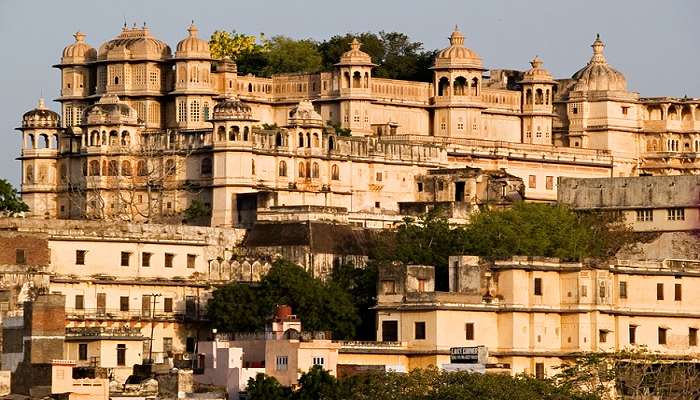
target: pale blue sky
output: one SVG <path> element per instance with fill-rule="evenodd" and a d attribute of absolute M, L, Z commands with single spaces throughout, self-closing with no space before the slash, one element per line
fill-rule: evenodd
<path fill-rule="evenodd" d="M 483 1 L 449 0 L 413 1 L 401 0 L 305 1 L 230 0 L 218 1 L 154 1 L 0 0 L 0 121 L 0 175 L 16 185 L 19 179 L 19 133 L 13 129 L 18 126 L 22 113 L 34 107 L 42 93 L 51 109 L 58 110 L 58 105 L 50 100 L 57 97 L 60 84 L 58 70 L 49 67 L 58 62 L 62 48 L 73 41 L 72 34 L 78 29 L 87 34 L 87 42 L 95 47 L 118 34 L 125 18 L 129 24 L 147 22 L 153 34 L 174 47 L 184 35 L 190 20 L 194 19 L 204 37 L 208 37 L 214 30 L 223 29 L 249 33 L 281 34 L 296 38 L 324 39 L 335 34 L 381 30 L 406 32 L 413 40 L 423 42 L 426 48 L 444 48 L 453 25 L 457 24 L 466 37 L 465 44 L 481 56 L 486 67 L 524 69 L 533 55 L 539 55 L 555 77 L 567 77 L 587 63 L 591 53 L 590 45 L 598 31 L 606 44 L 606 55 L 609 62 L 626 75 L 629 89 L 640 92 L 642 96 L 681 96 L 700 97 L 700 78 L 697 72 L 700 61 L 700 52 L 697 41 L 700 36 L 700 1 L 680 1 L 638 0 L 632 1 L 595 0 L 577 1 L 551 0 L 547 1 L 497 0 Z"/>

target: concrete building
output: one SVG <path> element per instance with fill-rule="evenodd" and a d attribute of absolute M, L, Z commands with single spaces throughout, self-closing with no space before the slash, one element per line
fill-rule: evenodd
<path fill-rule="evenodd" d="M 210 211 L 203 223 L 215 226 L 249 226 L 262 214 L 284 213 L 284 207 L 313 206 L 346 208 L 350 222 L 372 227 L 400 219 L 401 203 L 423 201 L 420 177 L 435 168 L 480 168 L 485 171 L 503 171 L 526 182 L 524 196 L 526 200 L 555 201 L 559 177 L 633 176 L 644 173 L 671 175 L 698 172 L 700 111 L 698 99 L 643 98 L 628 89 L 624 75 L 609 65 L 603 53 L 604 44 L 598 36 L 592 45 L 593 55 L 586 65 L 567 79 L 554 79 L 537 56 L 525 72 L 486 68 L 475 51 L 465 46 L 465 37 L 456 28 L 449 37 L 449 46 L 437 53 L 433 66 L 433 82 L 399 81 L 372 76 L 373 61 L 356 40 L 331 71 L 308 74 L 288 74 L 269 77 L 240 76 L 233 61 L 212 59 L 207 43 L 192 24 L 174 54 L 169 46 L 152 35 L 147 27 L 126 28 L 96 49 L 87 44 L 85 34 L 78 32 L 56 66 L 61 72 L 60 114 L 49 110 L 43 102 L 22 117 L 22 196 L 35 216 L 54 218 L 87 218 L 159 221 L 182 220 L 182 212 L 194 204 Z M 350 130 L 351 136 L 340 135 L 327 122 Z"/>
<path fill-rule="evenodd" d="M 682 175 L 680 176 L 650 176 L 615 178 L 582 179 L 576 178 L 561 178 L 558 189 L 558 202 L 571 206 L 574 210 L 587 210 L 621 212 L 626 222 L 636 231 L 662 232 L 683 231 L 700 231 L 700 175 Z"/>
<path fill-rule="evenodd" d="M 698 283 L 699 262 L 667 259 L 661 262 L 631 262 L 623 260 L 594 265 L 561 262 L 555 259 L 532 259 L 517 257 L 509 260 L 490 262 L 474 257 L 450 257 L 450 292 L 434 292 L 434 271 L 432 267 L 418 266 L 394 267 L 381 271 L 377 307 L 377 343 L 351 343 L 342 347 L 339 357 L 339 364 L 399 365 L 406 370 L 429 365 L 441 366 L 449 363 L 449 348 L 482 345 L 488 347 L 489 363 L 512 374 L 529 373 L 540 377 L 553 375 L 556 367 L 575 353 L 589 351 L 612 351 L 642 346 L 668 357 L 699 358 L 698 333 L 700 326 L 700 299 L 693 289 Z"/>

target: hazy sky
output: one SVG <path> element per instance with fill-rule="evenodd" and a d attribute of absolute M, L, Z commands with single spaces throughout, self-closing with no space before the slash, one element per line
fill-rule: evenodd
<path fill-rule="evenodd" d="M 215 0 L 195 1 L 150 1 L 0 0 L 0 160 L 0 175 L 16 185 L 19 179 L 20 134 L 15 130 L 24 112 L 34 107 L 42 93 L 51 108 L 58 111 L 58 104 L 51 101 L 59 95 L 60 78 L 57 70 L 50 67 L 59 61 L 63 47 L 74 41 L 71 35 L 78 29 L 87 34 L 87 42 L 95 47 L 118 34 L 125 19 L 130 24 L 147 22 L 153 35 L 169 43 L 172 49 L 185 36 L 188 23 L 194 19 L 203 38 L 220 29 L 322 40 L 334 34 L 380 30 L 404 32 L 430 49 L 446 47 L 448 36 L 456 23 L 466 37 L 465 45 L 478 53 L 487 68 L 525 69 L 534 55 L 539 55 L 555 77 L 567 77 L 586 64 L 591 54 L 590 45 L 598 32 L 606 44 L 606 55 L 609 63 L 626 75 L 629 89 L 640 92 L 642 96 L 679 96 L 700 97 L 700 50 L 697 40 L 700 35 L 700 2 L 692 0 L 682 1 L 637 0 L 535 1 L 514 0 L 462 1 L 433 0 L 427 1 L 389 0 L 317 1 Z"/>

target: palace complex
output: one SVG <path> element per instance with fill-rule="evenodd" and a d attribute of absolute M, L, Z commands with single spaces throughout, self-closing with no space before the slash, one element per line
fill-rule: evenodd
<path fill-rule="evenodd" d="M 700 112 L 698 99 L 644 98 L 628 89 L 624 75 L 607 63 L 601 38 L 595 38 L 591 60 L 569 78 L 555 80 L 536 56 L 525 71 L 486 68 L 476 52 L 465 46 L 465 38 L 456 28 L 449 38 L 449 46 L 438 53 L 432 67 L 434 79 L 429 83 L 376 78 L 372 76 L 373 61 L 355 40 L 330 71 L 310 74 L 283 74 L 268 78 L 238 75 L 235 61 L 212 58 L 207 40 L 198 37 L 198 28 L 192 24 L 174 51 L 146 28 L 123 28 L 119 34 L 96 49 L 87 44 L 85 33 L 75 33 L 75 42 L 65 47 L 57 67 L 61 73 L 60 114 L 49 110 L 43 102 L 22 117 L 22 195 L 33 215 L 50 218 L 89 218 L 168 222 L 195 204 L 206 210 L 206 224 L 222 227 L 250 227 L 257 219 L 279 219 L 291 215 L 289 207 L 323 207 L 359 227 L 385 227 L 402 218 L 406 211 L 433 201 L 470 206 L 516 197 L 532 201 L 555 201 L 560 177 L 605 177 L 692 174 L 700 172 Z M 478 184 L 509 176 L 496 199 Z"/>

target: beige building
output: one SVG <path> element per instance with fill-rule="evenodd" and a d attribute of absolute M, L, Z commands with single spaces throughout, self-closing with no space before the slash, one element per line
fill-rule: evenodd
<path fill-rule="evenodd" d="M 699 262 L 667 259 L 661 262 L 631 262 L 622 260 L 600 265 L 561 262 L 555 259 L 516 258 L 491 263 L 473 256 L 450 257 L 450 292 L 434 292 L 434 271 L 432 267 L 418 266 L 394 267 L 381 271 L 377 310 L 377 343 L 350 343 L 341 348 L 338 364 L 359 365 L 364 364 L 407 369 L 432 365 L 439 367 L 449 363 L 449 348 L 482 345 L 487 346 L 490 366 L 508 370 L 513 374 L 528 373 L 538 376 L 551 376 L 557 372 L 553 369 L 575 353 L 589 351 L 611 351 L 642 346 L 667 356 L 698 357 L 698 330 L 700 326 L 700 298 L 693 289 L 697 285 Z"/>
<path fill-rule="evenodd" d="M 561 178 L 558 189 L 558 201 L 571 207 L 576 210 L 592 210 L 614 212 L 621 212 L 626 223 L 636 231 L 659 232 L 686 231 L 700 231 L 700 175 L 682 175 L 680 176 L 644 176 L 636 177 L 587 179 Z"/>
<path fill-rule="evenodd" d="M 604 43 L 596 37 L 590 61 L 569 79 L 554 79 L 537 56 L 525 72 L 486 68 L 475 51 L 465 46 L 465 38 L 457 29 L 451 34 L 449 46 L 438 53 L 433 63 L 433 82 L 410 82 L 372 77 L 372 62 L 356 40 L 330 72 L 277 75 L 270 78 L 238 75 L 235 62 L 212 59 L 206 40 L 198 37 L 198 30 L 193 24 L 174 52 L 146 28 L 123 28 L 119 35 L 95 49 L 86 43 L 86 35 L 78 32 L 56 66 L 61 72 L 60 114 L 47 109 L 43 102 L 22 117 L 22 194 L 33 215 L 52 218 L 114 218 L 147 221 L 177 219 L 196 200 L 211 212 L 205 222 L 214 226 L 248 226 L 262 214 L 271 215 L 288 206 L 345 207 L 350 223 L 377 228 L 400 218 L 400 203 L 421 200 L 420 186 L 415 177 L 435 168 L 480 168 L 485 171 L 504 171 L 525 181 L 524 197 L 529 200 L 555 201 L 558 177 L 596 177 L 698 173 L 696 155 L 700 150 L 700 99 L 644 98 L 628 90 L 624 75 L 610 66 L 603 53 Z M 328 125 L 328 121 L 352 132 L 344 137 Z"/>

